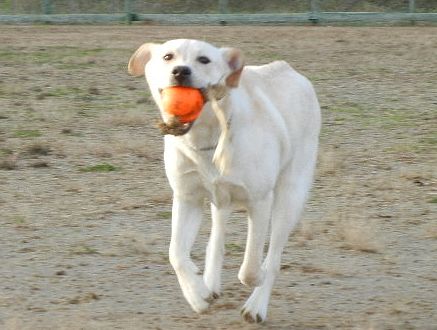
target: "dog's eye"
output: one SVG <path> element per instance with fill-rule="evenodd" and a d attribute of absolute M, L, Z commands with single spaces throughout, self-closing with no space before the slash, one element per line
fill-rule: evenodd
<path fill-rule="evenodd" d="M 197 58 L 198 62 L 202 63 L 203 64 L 207 64 L 211 62 L 209 58 L 205 56 L 201 56 Z"/>
<path fill-rule="evenodd" d="M 166 61 L 171 61 L 174 57 L 175 56 L 171 53 L 167 53 L 169 54 L 164 55 L 163 59 Z"/>

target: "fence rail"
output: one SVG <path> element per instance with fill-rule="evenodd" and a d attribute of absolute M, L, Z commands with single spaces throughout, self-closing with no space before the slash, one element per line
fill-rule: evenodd
<path fill-rule="evenodd" d="M 175 24 L 179 25 L 196 24 L 221 25 L 238 25 L 242 24 L 263 25 L 323 24 L 378 24 L 437 23 L 437 12 L 417 12 L 417 5 L 416 0 L 399 0 L 403 5 L 404 12 L 345 12 L 325 11 L 322 5 L 327 3 L 320 0 L 307 0 L 307 12 L 293 13 L 231 13 L 229 0 L 210 0 L 209 4 L 216 2 L 218 13 L 194 14 L 170 13 L 143 13 L 136 0 L 116 0 L 106 1 L 106 5 L 110 5 L 112 9 L 120 12 L 100 14 L 92 13 L 55 13 L 53 5 L 67 5 L 71 8 L 78 7 L 79 0 L 39 0 L 39 14 L 22 13 L 18 14 L 0 14 L 0 23 L 24 24 L 35 23 L 73 24 L 92 23 L 103 23 L 132 22 L 139 21 L 151 24 Z M 38 5 L 38 0 L 27 1 L 27 4 Z M 0 9 L 4 12 L 5 5 L 0 1 Z M 359 3 L 359 0 L 351 1 L 344 1 L 350 4 Z M 8 0 L 9 7 L 14 4 L 14 0 Z M 101 3 L 88 1 L 88 5 Z M 435 7 L 437 9 L 437 1 L 430 0 L 436 2 Z M 100 12 L 105 12 L 100 8 Z"/>

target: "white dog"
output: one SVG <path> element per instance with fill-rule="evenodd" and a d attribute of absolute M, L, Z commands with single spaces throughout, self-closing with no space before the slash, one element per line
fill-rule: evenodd
<path fill-rule="evenodd" d="M 242 310 L 243 318 L 249 322 L 261 322 L 265 321 L 272 287 L 280 269 L 281 255 L 291 230 L 298 221 L 311 185 L 317 154 L 320 125 L 320 110 L 316 95 L 310 82 L 291 68 L 286 62 L 278 61 L 262 66 L 245 66 L 240 50 L 229 48 L 218 48 L 201 41 L 181 39 L 158 44 L 144 44 L 130 57 L 129 72 L 136 77 L 145 75 L 152 94 L 160 110 L 165 134 L 165 167 L 167 176 L 173 191 L 172 228 L 169 257 L 178 279 L 185 298 L 196 312 L 205 311 L 213 299 L 217 298 L 221 290 L 221 272 L 224 253 L 225 223 L 234 207 L 244 208 L 248 214 L 248 232 L 244 258 L 238 277 L 243 284 L 255 288 Z M 161 99 L 161 90 L 174 85 L 188 86 L 201 89 L 205 96 L 206 102 L 199 117 L 194 123 L 182 124 L 164 111 Z M 203 277 L 189 255 L 199 229 L 205 199 L 211 200 L 212 218 L 212 227 L 206 255 Z M 264 248 L 269 225 L 271 229 L 268 251 L 264 260 Z"/>

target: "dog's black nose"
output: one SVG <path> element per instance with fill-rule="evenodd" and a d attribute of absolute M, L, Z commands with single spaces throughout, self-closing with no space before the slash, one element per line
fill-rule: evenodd
<path fill-rule="evenodd" d="M 183 81 L 191 75 L 191 69 L 187 66 L 177 66 L 173 68 L 172 73 L 174 77 L 178 82 L 182 82 Z"/>

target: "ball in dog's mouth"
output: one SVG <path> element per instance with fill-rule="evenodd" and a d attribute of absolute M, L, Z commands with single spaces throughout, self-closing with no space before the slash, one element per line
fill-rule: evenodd
<path fill-rule="evenodd" d="M 205 99 L 201 90 L 197 88 L 182 86 L 172 86 L 161 90 L 160 92 L 161 96 L 162 107 L 167 114 L 178 117 L 179 121 L 183 123 L 187 123 L 192 122 L 197 119 L 201 112 L 205 103 Z"/>
<path fill-rule="evenodd" d="M 164 111 L 170 116 L 170 120 L 167 122 L 162 122 L 158 125 L 163 135 L 170 134 L 177 136 L 186 134 L 191 128 L 194 122 L 199 116 L 206 101 L 204 93 L 201 89 L 185 86 L 172 86 L 159 90 Z"/>
<path fill-rule="evenodd" d="M 218 99 L 223 98 L 226 92 L 226 86 L 216 85 L 211 85 L 206 88 L 196 88 L 184 86 L 173 86 L 163 89 L 159 89 L 164 110 L 172 117 L 168 122 L 162 122 L 158 125 L 163 135 L 170 134 L 177 136 L 180 136 L 188 133 L 195 121 L 199 116 L 203 108 L 204 104 L 208 102 L 211 98 Z"/>

